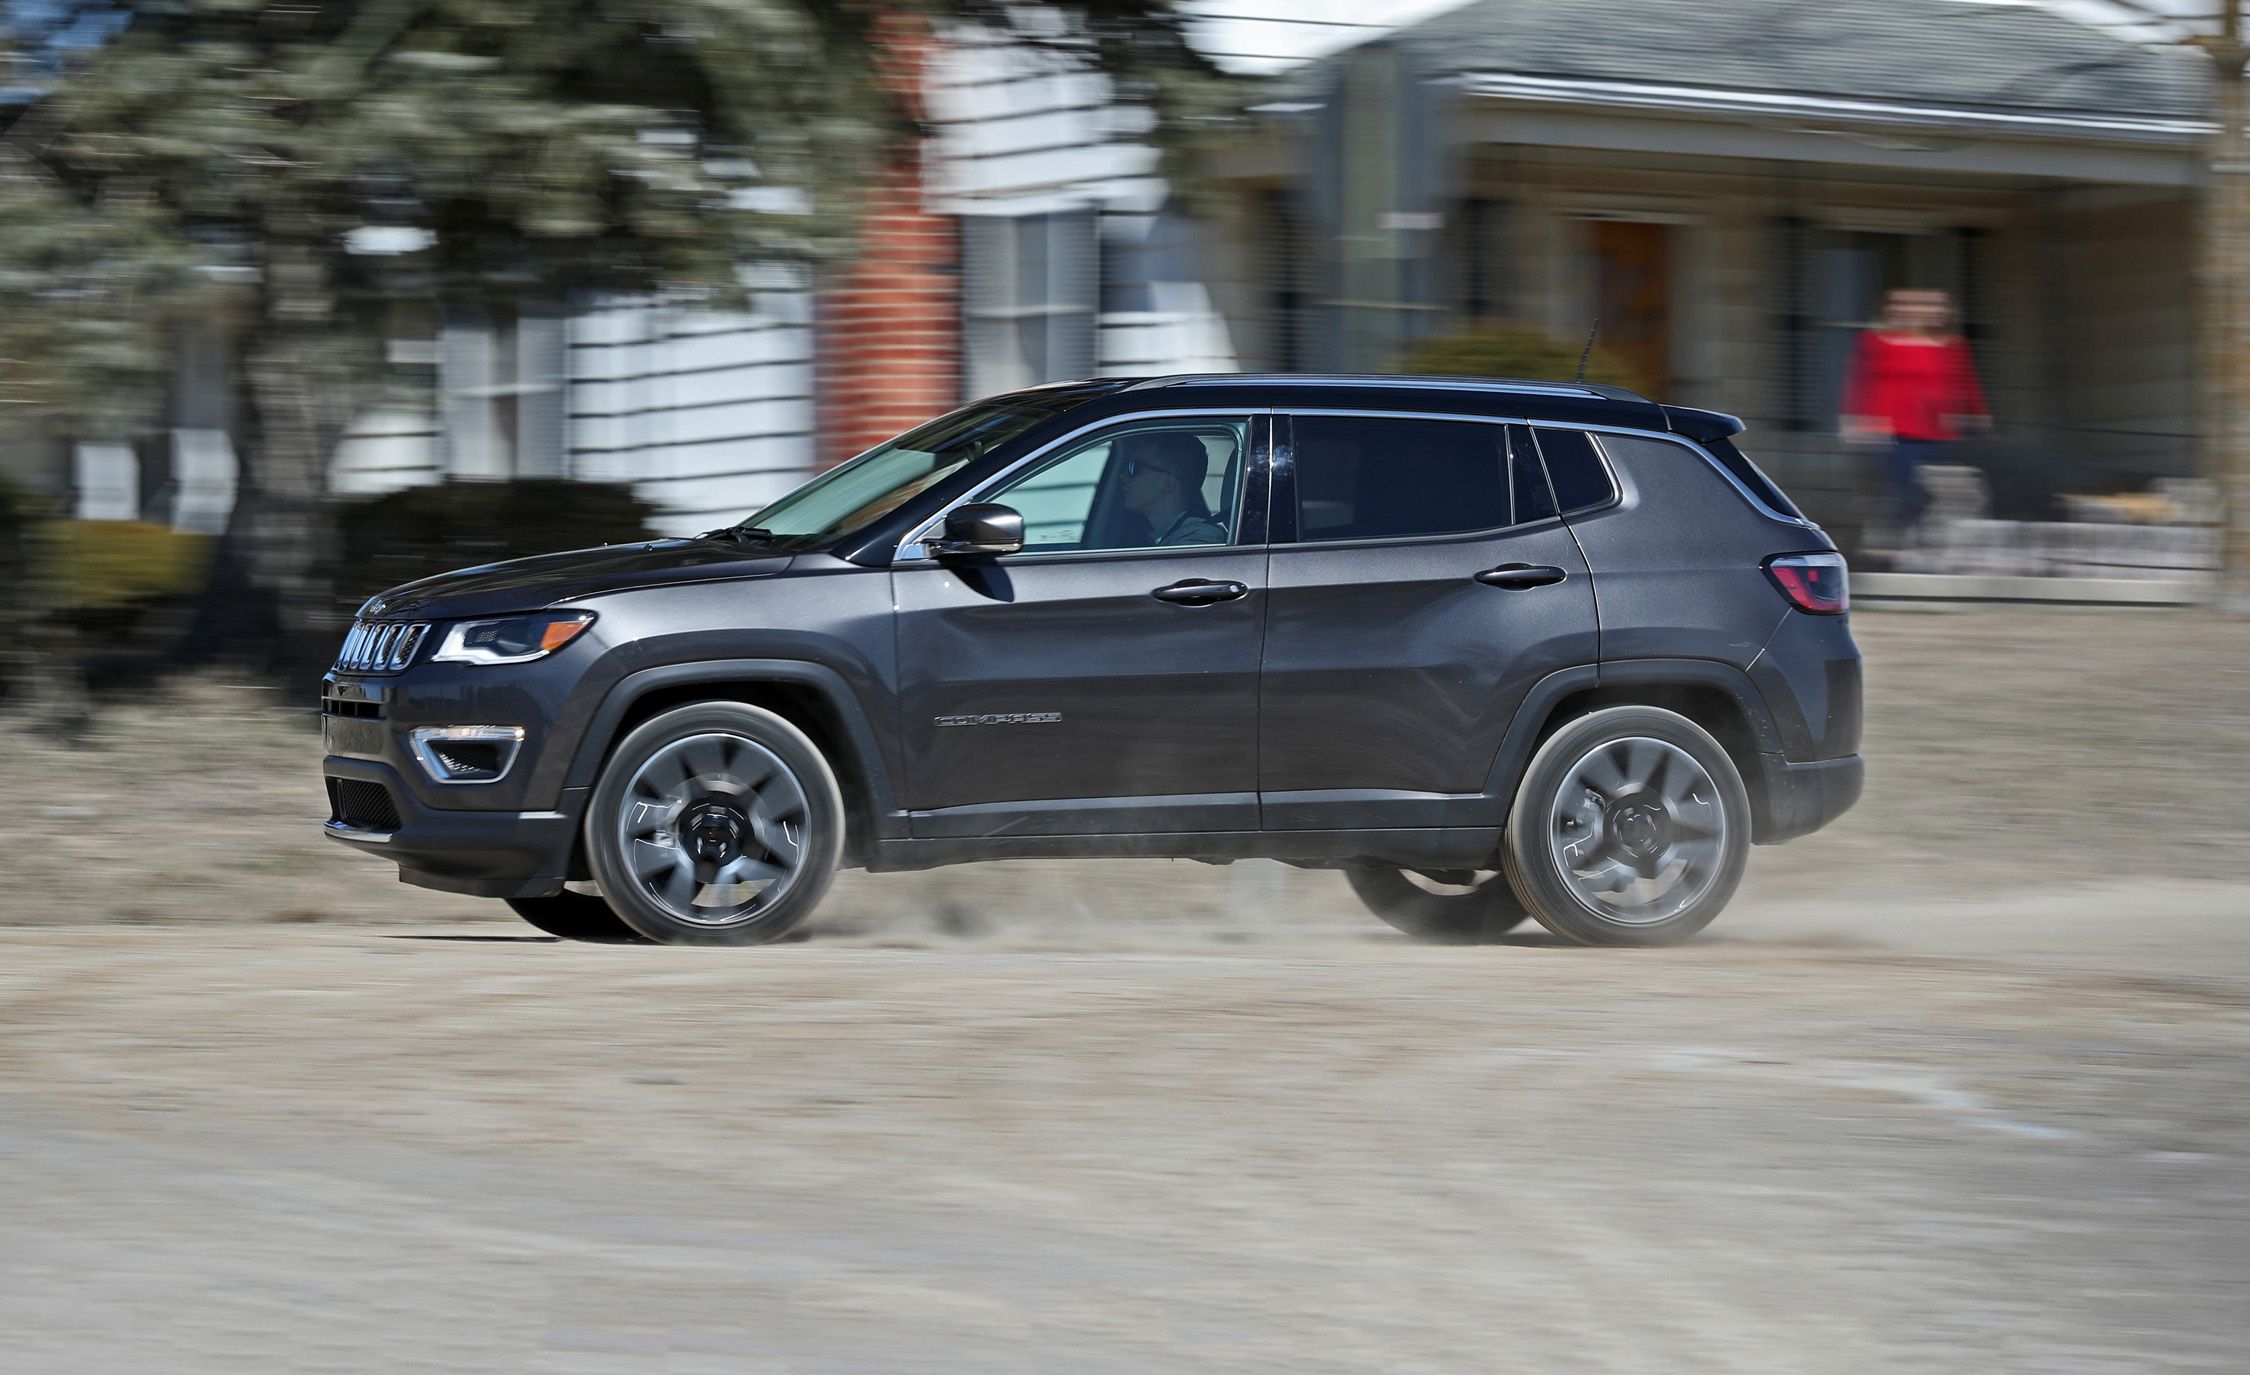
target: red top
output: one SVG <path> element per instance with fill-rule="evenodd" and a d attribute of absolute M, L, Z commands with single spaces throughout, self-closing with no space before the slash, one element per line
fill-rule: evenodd
<path fill-rule="evenodd" d="M 1964 417 L 1985 417 L 1989 414 L 1967 345 L 1958 337 L 1927 341 L 1868 329 L 1860 335 L 1845 389 L 1843 413 L 1847 419 L 1857 419 L 1897 439 L 1948 441 L 1958 437 L 1954 421 Z"/>

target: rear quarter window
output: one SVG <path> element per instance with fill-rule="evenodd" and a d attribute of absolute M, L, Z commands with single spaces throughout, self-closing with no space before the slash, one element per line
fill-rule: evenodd
<path fill-rule="evenodd" d="M 1721 438 L 1703 445 L 1728 472 L 1759 500 L 1779 514 L 1798 519 L 1804 519 L 1801 512 L 1780 488 L 1762 473 L 1751 460 L 1738 449 L 1731 439 Z"/>
<path fill-rule="evenodd" d="M 1610 504 L 1618 494 L 1590 436 L 1580 431 L 1540 427 L 1536 430 L 1538 447 L 1545 462 L 1557 506 L 1564 516 Z"/>

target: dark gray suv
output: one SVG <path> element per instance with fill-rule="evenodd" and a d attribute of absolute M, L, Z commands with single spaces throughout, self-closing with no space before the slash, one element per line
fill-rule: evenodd
<path fill-rule="evenodd" d="M 1099 380 L 1004 394 L 936 420 L 821 476 L 736 527 L 667 540 L 517 560 L 410 583 L 367 602 L 326 682 L 323 710 L 331 836 L 394 861 L 408 883 L 504 899 L 539 928 L 577 938 L 744 945 L 776 939 L 808 916 L 840 866 L 892 870 L 1028 856 L 1264 857 L 1340 871 L 1380 917 L 1433 941 L 1487 940 L 1531 916 L 1574 942 L 1654 945 L 1694 934 L 1731 898 L 1753 844 L 1792 839 L 1836 818 L 1860 793 L 1861 660 L 1847 625 L 1845 567 L 1832 542 L 1734 447 L 1738 421 L 1604 387 L 1424 378 L 1219 375 Z"/>

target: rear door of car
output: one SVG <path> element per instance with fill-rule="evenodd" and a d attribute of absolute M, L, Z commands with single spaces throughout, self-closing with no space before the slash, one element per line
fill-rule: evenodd
<path fill-rule="evenodd" d="M 1300 409 L 1276 419 L 1274 511 L 1258 733 L 1261 809 L 1267 829 L 1362 829 L 1495 824 L 1497 815 L 1487 782 L 1507 728 L 1532 685 L 1558 669 L 1595 663 L 1597 652 L 1596 604 L 1587 565 L 1563 520 L 1524 424 L 1477 417 Z"/>

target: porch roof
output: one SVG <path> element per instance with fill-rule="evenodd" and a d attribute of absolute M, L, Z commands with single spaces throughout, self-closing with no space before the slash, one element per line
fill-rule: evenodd
<path fill-rule="evenodd" d="M 2208 61 L 2192 51 L 2138 46 L 2039 5 L 1981 0 L 1882 0 L 1878 4 L 1825 0 L 1599 0 L 1477 0 L 1376 40 L 1410 48 L 1426 76 L 1494 74 L 1572 81 L 1655 83 L 1862 101 L 2178 119 L 2200 119 L 2205 106 Z M 1317 74 L 1332 58 L 1290 78 L 1291 86 Z"/>
<path fill-rule="evenodd" d="M 2184 185 L 2195 179 L 2195 153 L 2207 135 L 2208 60 L 2190 49 L 2137 46 L 2039 5 L 1978 0 L 1699 0 L 1691 7 L 1674 0 L 1475 0 L 1469 4 L 1338 53 L 1273 83 L 1256 109 L 1277 114 L 1314 110 L 1331 98 L 1340 67 L 1372 46 L 1395 49 L 1415 76 L 1518 113 L 1476 126 L 1477 136 L 1564 146 L 1706 153 L 1929 170 L 2023 174 L 2073 180 Z"/>

